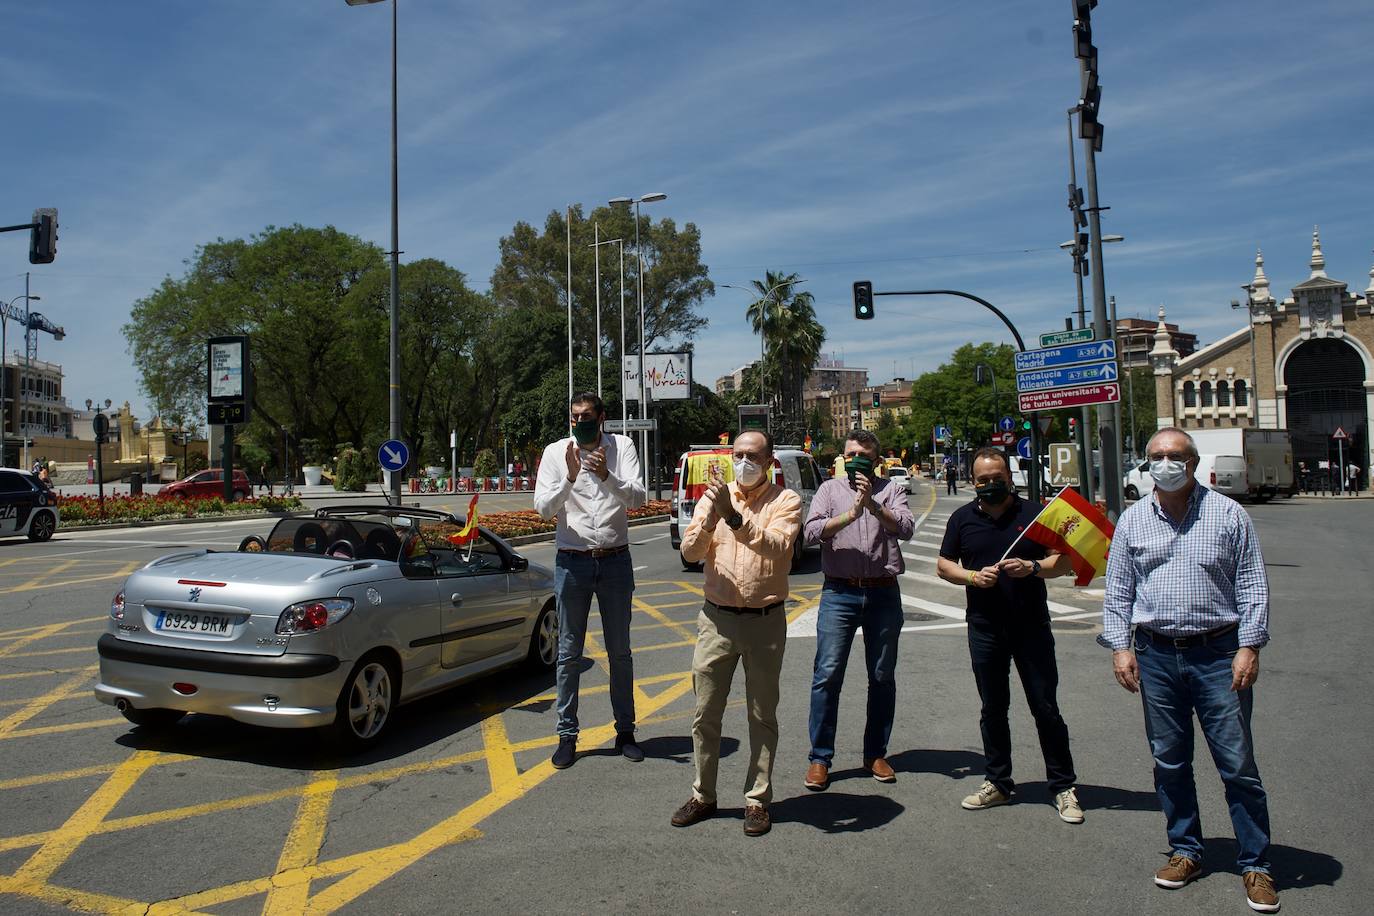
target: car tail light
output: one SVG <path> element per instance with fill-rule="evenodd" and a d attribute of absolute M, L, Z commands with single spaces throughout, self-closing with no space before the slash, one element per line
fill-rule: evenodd
<path fill-rule="evenodd" d="M 344 618 L 352 610 L 354 603 L 351 598 L 331 598 L 301 602 L 288 607 L 280 615 L 275 632 L 282 635 L 298 634 L 317 631 L 335 623 Z"/>
<path fill-rule="evenodd" d="M 1217 482 L 1217 475 L 1214 469 L 1210 474 L 1210 485 L 1215 486 Z"/>
<path fill-rule="evenodd" d="M 697 501 L 691 500 L 684 500 L 682 503 L 682 514 L 690 519 L 694 512 L 695 506 Z"/>
<path fill-rule="evenodd" d="M 121 620 L 124 618 L 125 603 L 125 592 L 122 587 L 112 599 L 109 612 L 112 619 Z"/>

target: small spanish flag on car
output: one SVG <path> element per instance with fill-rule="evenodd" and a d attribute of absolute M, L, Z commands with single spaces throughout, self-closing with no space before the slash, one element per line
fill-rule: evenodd
<path fill-rule="evenodd" d="M 476 538 L 478 531 L 477 509 L 478 495 L 474 494 L 470 502 L 467 512 L 466 522 L 463 528 L 456 533 L 447 536 L 447 541 L 456 546 L 464 546 Z"/>
<path fill-rule="evenodd" d="M 730 441 L 730 437 L 728 432 L 724 432 L 719 434 L 718 441 L 719 445 L 728 445 Z"/>
<path fill-rule="evenodd" d="M 807 433 L 804 438 L 802 448 L 805 453 L 811 453 L 813 442 L 811 435 Z"/>
<path fill-rule="evenodd" d="M 1077 575 L 1075 585 L 1085 586 L 1095 578 L 1105 574 L 1109 547 L 1114 534 L 1114 525 L 1094 506 L 1090 504 L 1074 489 L 1066 486 L 1044 507 L 1036 518 L 1027 528 L 1023 536 L 1050 549 L 1068 556 Z"/>

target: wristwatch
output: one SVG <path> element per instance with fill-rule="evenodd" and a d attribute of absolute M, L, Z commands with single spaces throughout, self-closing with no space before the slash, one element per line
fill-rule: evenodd
<path fill-rule="evenodd" d="M 1041 565 L 1038 560 L 1031 559 L 1032 569 L 1032 576 L 1038 576 L 1041 571 Z"/>
<path fill-rule="evenodd" d="M 737 510 L 731 517 L 726 519 L 725 521 L 728 527 L 732 530 L 738 530 L 741 526 L 743 522 L 743 517 Z"/>

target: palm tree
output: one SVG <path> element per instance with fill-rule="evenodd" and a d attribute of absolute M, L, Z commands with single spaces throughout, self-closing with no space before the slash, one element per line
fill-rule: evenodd
<path fill-rule="evenodd" d="M 763 328 L 766 350 L 762 370 L 769 395 L 768 402 L 775 404 L 781 416 L 796 425 L 802 420 L 802 388 L 824 344 L 825 330 L 816 318 L 813 294 L 794 290 L 799 281 L 797 274 L 767 271 L 764 279 L 751 281 L 760 297 L 746 307 L 746 315 L 756 333 Z"/>

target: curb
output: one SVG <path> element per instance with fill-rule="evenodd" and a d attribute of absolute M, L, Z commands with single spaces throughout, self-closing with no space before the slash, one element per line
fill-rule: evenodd
<path fill-rule="evenodd" d="M 541 533 L 520 536 L 509 538 L 502 538 L 510 545 L 517 546 L 554 540 L 557 531 L 550 531 Z M 671 520 L 671 515 L 661 515 L 628 520 L 628 527 L 636 527 Z"/>
<path fill-rule="evenodd" d="M 154 520 L 135 520 L 96 524 L 63 525 L 59 524 L 59 531 L 93 531 L 126 528 L 156 527 L 206 523 L 230 520 L 255 520 L 278 519 L 298 513 L 294 512 L 278 512 L 274 513 L 247 513 L 186 518 Z M 556 536 L 556 531 L 552 531 L 503 539 L 508 543 L 514 546 L 551 540 Z M 672 519 L 670 515 L 662 515 L 629 520 L 628 526 L 633 527 Z"/>

